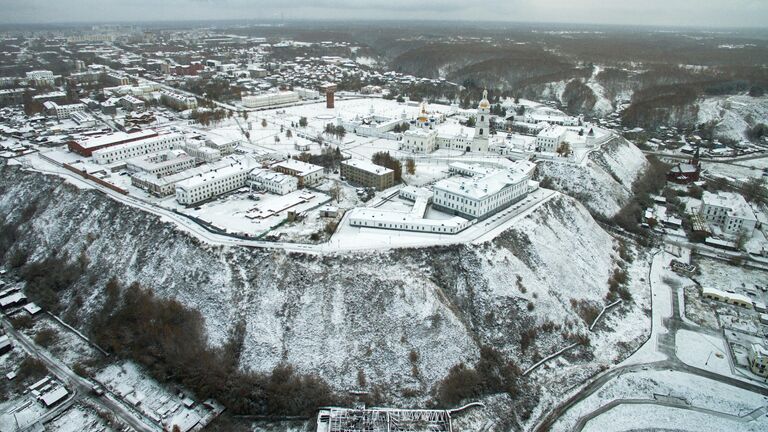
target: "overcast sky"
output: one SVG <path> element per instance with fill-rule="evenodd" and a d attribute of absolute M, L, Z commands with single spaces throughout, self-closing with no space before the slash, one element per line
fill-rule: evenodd
<path fill-rule="evenodd" d="M 552 22 L 642 25 L 768 27 L 768 0 L 489 0 L 483 1 L 461 0 L 0 0 L 0 22 L 11 23 L 187 20 L 210 19 L 268 19 L 284 17 L 288 19 L 365 19 L 462 20 L 469 21 L 484 20 L 522 22 Z"/>

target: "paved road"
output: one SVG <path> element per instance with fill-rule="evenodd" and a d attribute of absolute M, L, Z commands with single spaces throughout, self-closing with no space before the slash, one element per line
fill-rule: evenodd
<path fill-rule="evenodd" d="M 650 350 L 663 354 L 667 359 L 646 363 L 628 364 L 632 357 L 624 361 L 621 366 L 603 372 L 577 393 L 561 403 L 539 422 L 533 430 L 540 432 L 549 431 L 561 416 L 599 390 L 610 381 L 626 373 L 648 370 L 662 371 L 669 370 L 688 373 L 706 378 L 749 391 L 768 396 L 768 387 L 747 382 L 688 365 L 684 363 L 677 357 L 675 340 L 677 332 L 682 329 L 703 333 L 713 333 L 719 336 L 716 332 L 708 332 L 699 327 L 688 324 L 680 317 L 677 291 L 653 279 L 654 267 L 663 263 L 663 257 L 658 259 L 654 254 L 654 260 L 649 273 L 649 279 L 652 303 L 652 326 L 651 335 L 648 340 L 636 353 Z M 593 412 L 580 416 L 579 423 L 582 427 L 590 420 L 607 411 L 601 408 Z M 660 308 L 671 304 L 670 316 L 666 316 Z M 663 299 L 659 296 L 667 296 L 672 298 Z"/>
<path fill-rule="evenodd" d="M 39 347 L 25 335 L 18 331 L 3 317 L 1 321 L 6 333 L 10 336 L 31 355 L 45 363 L 49 371 L 61 381 L 68 384 L 68 388 L 72 390 L 77 398 L 86 398 L 103 410 L 113 413 L 118 420 L 139 432 L 157 432 L 162 430 L 159 426 L 155 426 L 148 419 L 142 420 L 139 414 L 132 411 L 109 395 L 98 397 L 90 393 L 94 383 L 78 375 L 62 363 L 55 359 Z"/>

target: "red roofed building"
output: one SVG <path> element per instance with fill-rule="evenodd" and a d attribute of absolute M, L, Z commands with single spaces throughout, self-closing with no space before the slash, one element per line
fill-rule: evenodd
<path fill-rule="evenodd" d="M 699 158 L 699 149 L 697 148 L 694 157 L 689 163 L 679 163 L 672 167 L 672 168 L 667 174 L 667 181 L 679 184 L 689 184 L 697 181 L 700 179 L 701 165 Z"/>
<path fill-rule="evenodd" d="M 77 141 L 72 141 L 68 143 L 68 149 L 85 157 L 91 157 L 94 151 L 122 144 L 154 137 L 158 136 L 158 132 L 148 129 L 132 133 L 120 132 L 85 139 Z"/>

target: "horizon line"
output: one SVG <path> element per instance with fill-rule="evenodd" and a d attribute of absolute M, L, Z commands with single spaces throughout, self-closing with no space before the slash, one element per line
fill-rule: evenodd
<path fill-rule="evenodd" d="M 218 19 L 190 18 L 188 19 L 153 19 L 131 20 L 96 20 L 74 21 L 40 21 L 6 22 L 0 21 L 0 28 L 18 26 L 77 26 L 90 25 L 163 24 L 220 23 L 259 23 L 282 24 L 309 22 L 314 23 L 337 23 L 349 25 L 356 23 L 424 23 L 435 24 L 439 23 L 454 24 L 491 24 L 500 26 L 507 25 L 550 26 L 576 26 L 607 27 L 630 29 L 648 28 L 690 30 L 726 30 L 749 31 L 768 31 L 768 24 L 762 27 L 754 26 L 738 26 L 726 25 L 722 26 L 694 24 L 646 24 L 638 23 L 634 24 L 586 22 L 534 21 L 484 20 L 442 19 L 416 19 L 410 18 L 388 19 L 342 19 L 320 18 L 222 18 Z"/>

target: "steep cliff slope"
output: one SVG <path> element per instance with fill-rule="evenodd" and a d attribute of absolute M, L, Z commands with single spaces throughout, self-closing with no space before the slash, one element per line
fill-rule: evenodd
<path fill-rule="evenodd" d="M 552 161 L 543 161 L 539 163 L 537 174 L 539 179 L 548 178 L 552 180 L 554 188 L 577 199 L 594 213 L 609 218 L 615 215 L 630 198 L 632 184 L 644 170 L 649 166 L 644 154 L 634 145 L 621 137 L 617 137 L 603 146 L 601 150 L 591 153 L 586 166 L 566 164 Z"/>
<path fill-rule="evenodd" d="M 339 391 L 359 387 L 359 374 L 366 375 L 368 388 L 379 384 L 388 400 L 401 400 L 406 389 L 410 405 L 422 404 L 453 365 L 476 363 L 481 346 L 491 345 L 523 368 L 567 343 L 560 330 L 539 330 L 547 321 L 571 333 L 586 333 L 585 323 L 575 317 L 574 302 L 583 300 L 601 304 L 607 291 L 606 282 L 618 258 L 615 241 L 598 227 L 584 207 L 567 196 L 558 197 L 489 244 L 318 256 L 267 250 L 206 245 L 156 217 L 108 199 L 95 191 L 79 190 L 60 179 L 5 166 L 0 171 L 0 220 L 6 226 L 19 226 L 17 239 L 5 252 L 6 258 L 20 249 L 29 253 L 29 262 L 64 253 L 86 266 L 85 273 L 72 288 L 61 293 L 64 317 L 87 331 L 90 317 L 103 301 L 103 286 L 110 277 L 151 287 L 160 297 L 172 297 L 202 312 L 211 345 L 222 345 L 235 325 L 243 323 L 246 329 L 240 363 L 245 370 L 268 371 L 283 361 L 294 365 L 299 371 L 317 373 Z M 522 335 L 532 328 L 541 331 L 529 344 L 522 343 Z M 643 333 L 641 325 L 621 339 L 629 342 Z"/>

